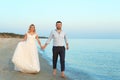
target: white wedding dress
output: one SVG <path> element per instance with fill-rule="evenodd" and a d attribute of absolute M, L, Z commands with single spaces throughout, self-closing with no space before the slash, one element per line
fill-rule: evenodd
<path fill-rule="evenodd" d="M 13 62 L 15 66 L 15 70 L 20 71 L 26 73 L 38 73 L 40 70 L 40 65 L 38 53 L 36 43 L 36 39 L 35 38 L 37 34 L 32 35 L 28 33 L 27 34 L 27 40 L 22 42 L 19 42 L 17 46 L 13 56 L 12 61 Z"/>

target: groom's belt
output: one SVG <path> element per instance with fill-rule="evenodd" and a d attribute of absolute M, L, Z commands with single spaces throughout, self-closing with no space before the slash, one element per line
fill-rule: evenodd
<path fill-rule="evenodd" d="M 59 48 L 63 48 L 65 46 L 53 46 L 53 49 L 55 47 Z"/>

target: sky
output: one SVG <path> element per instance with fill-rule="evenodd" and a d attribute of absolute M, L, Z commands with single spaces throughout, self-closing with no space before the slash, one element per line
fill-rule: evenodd
<path fill-rule="evenodd" d="M 39 36 L 49 36 L 50 32 L 55 29 L 55 22 L 60 20 L 61 21 L 63 22 L 63 26 L 62 27 L 64 31 L 65 31 L 69 38 L 120 38 L 120 0 L 0 0 L 0 32 L 9 32 L 21 34 L 25 34 L 27 32 L 29 25 L 33 23 L 34 24 L 36 25 L 36 29 Z"/>

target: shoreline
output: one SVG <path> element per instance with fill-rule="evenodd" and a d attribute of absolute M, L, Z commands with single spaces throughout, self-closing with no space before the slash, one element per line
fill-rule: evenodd
<path fill-rule="evenodd" d="M 19 41 L 21 41 L 21 39 L 15 38 L 0 38 L 0 56 L 1 54 L 0 59 L 0 80 L 70 80 L 67 76 L 65 79 L 60 77 L 60 71 L 58 71 L 56 76 L 53 76 L 52 73 L 52 66 L 48 64 L 48 61 L 44 59 L 40 53 L 39 52 L 40 66 L 41 69 L 39 73 L 35 74 L 27 74 L 15 71 L 14 68 L 14 66 L 12 62 L 11 61 L 12 57 L 14 53 L 14 51 Z"/>

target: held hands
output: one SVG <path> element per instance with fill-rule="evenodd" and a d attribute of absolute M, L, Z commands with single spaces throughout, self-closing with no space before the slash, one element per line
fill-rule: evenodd
<path fill-rule="evenodd" d="M 47 47 L 44 45 L 40 47 L 42 48 L 41 49 L 43 50 Z"/>
<path fill-rule="evenodd" d="M 44 46 L 40 45 L 40 46 L 43 51 L 46 47 L 48 45 L 46 44 L 42 45 Z"/>

